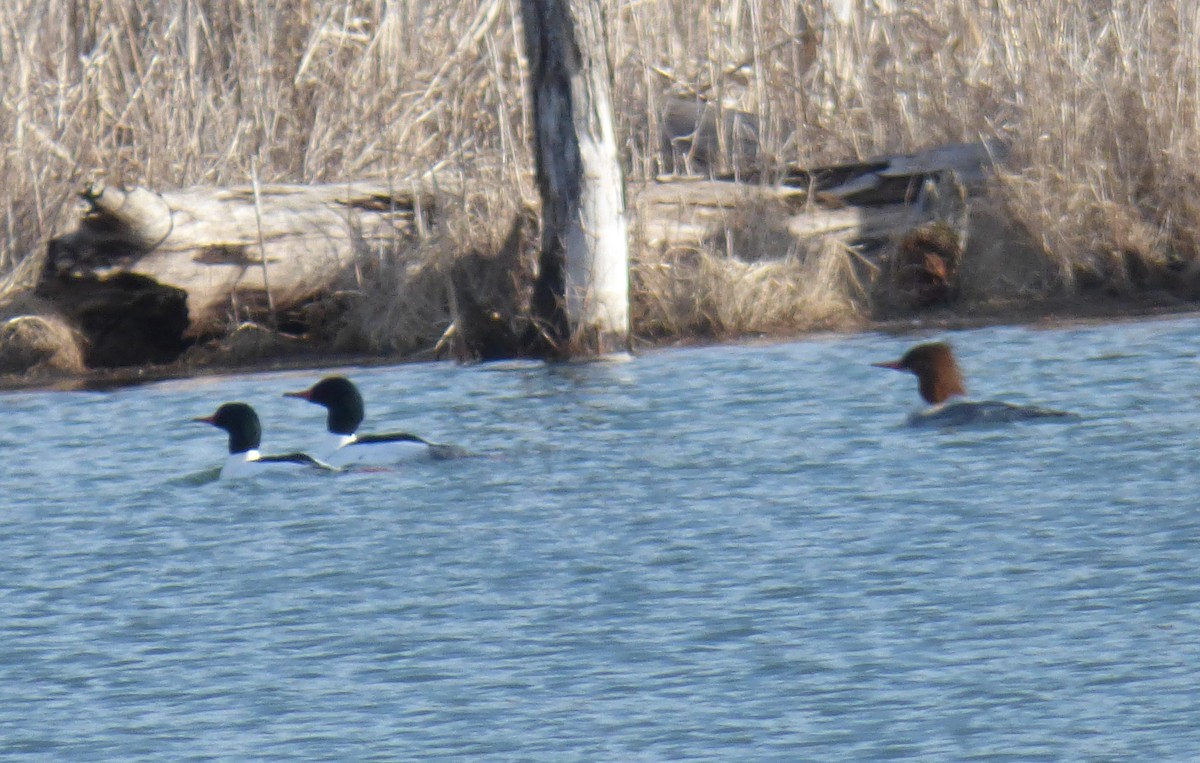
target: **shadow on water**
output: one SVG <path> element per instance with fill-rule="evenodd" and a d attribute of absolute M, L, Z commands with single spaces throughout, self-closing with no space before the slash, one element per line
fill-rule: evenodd
<path fill-rule="evenodd" d="M 219 480 L 220 476 L 221 467 L 216 466 L 189 474 L 168 479 L 165 484 L 170 487 L 196 487 L 205 485 Z"/>

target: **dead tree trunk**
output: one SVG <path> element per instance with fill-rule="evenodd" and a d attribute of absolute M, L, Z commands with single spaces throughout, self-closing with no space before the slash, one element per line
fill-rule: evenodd
<path fill-rule="evenodd" d="M 629 320 L 628 249 L 623 178 L 616 143 L 602 15 L 597 0 L 521 0 L 525 44 L 531 75 L 537 181 L 543 204 L 543 229 L 539 268 L 532 299 L 532 312 L 541 329 L 544 356 L 565 357 L 581 353 L 602 353 L 627 349 Z"/>

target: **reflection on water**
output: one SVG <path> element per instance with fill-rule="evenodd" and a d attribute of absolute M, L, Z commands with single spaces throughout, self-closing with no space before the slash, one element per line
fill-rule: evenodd
<path fill-rule="evenodd" d="M 1200 655 L 1200 514 L 1196 510 L 1197 401 L 1196 318 L 1039 330 L 1000 328 L 950 333 L 971 389 L 979 397 L 1072 410 L 1079 419 L 1046 425 L 912 431 L 903 422 L 919 402 L 914 387 L 868 366 L 926 337 L 826 337 L 786 344 L 661 351 L 621 362 L 344 369 L 365 392 L 368 429 L 401 429 L 464 446 L 481 457 L 372 473 L 301 474 L 236 483 L 212 481 L 224 456 L 224 437 L 189 421 L 229 399 L 253 403 L 264 421 L 264 451 L 300 449 L 322 434 L 324 411 L 279 397 L 323 375 L 301 372 L 167 382 L 105 392 L 4 394 L 0 483 L 6 532 L 1 533 L 0 733 L 5 751 L 55 759 L 223 758 L 864 760 L 869 759 L 1193 759 L 1200 751 L 1194 692 Z"/>

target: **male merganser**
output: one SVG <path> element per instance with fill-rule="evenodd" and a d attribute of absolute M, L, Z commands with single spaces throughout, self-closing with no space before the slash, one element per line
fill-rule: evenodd
<path fill-rule="evenodd" d="M 244 402 L 223 403 L 212 416 L 196 418 L 192 421 L 210 424 L 227 432 L 229 436 L 229 454 L 220 471 L 220 479 L 238 478 L 260 474 L 272 467 L 292 467 L 303 466 L 330 469 L 334 468 L 304 453 L 291 453 L 275 455 L 261 455 L 258 450 L 261 438 L 261 427 L 259 419 L 253 408 Z"/>
<path fill-rule="evenodd" d="M 384 466 L 421 458 L 448 459 L 464 456 L 466 452 L 456 446 L 431 442 L 413 434 L 401 432 L 380 434 L 358 435 L 356 431 L 364 418 L 364 401 L 356 386 L 344 377 L 334 376 L 323 379 L 307 390 L 285 393 L 285 397 L 296 397 L 325 407 L 328 411 L 327 418 L 328 443 L 314 450 L 323 460 L 335 466 L 369 465 Z"/>
<path fill-rule="evenodd" d="M 899 360 L 871 364 L 876 367 L 910 372 L 918 377 L 920 395 L 931 407 L 909 417 L 909 424 L 916 426 L 950 426 L 1006 423 L 1031 419 L 1072 417 L 1071 413 L 1031 406 L 1023 406 L 997 401 L 972 402 L 959 399 L 966 391 L 962 376 L 950 345 L 944 341 L 918 345 L 907 351 Z"/>

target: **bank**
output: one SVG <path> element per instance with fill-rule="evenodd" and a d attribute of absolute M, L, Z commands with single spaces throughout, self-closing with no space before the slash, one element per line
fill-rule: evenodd
<path fill-rule="evenodd" d="M 491 189 L 486 221 L 467 181 L 443 173 L 393 185 L 368 180 L 324 186 L 202 187 L 163 191 L 93 182 L 80 192 L 84 206 L 75 226 L 50 238 L 32 287 L 10 291 L 0 306 L 0 387 L 97 387 L 204 374 L 448 359 L 469 362 L 529 356 L 527 338 L 535 329 L 529 306 L 539 243 L 538 210 L 516 204 L 497 205 Z M 994 141 L 951 145 L 828 166 L 784 169 L 768 176 L 663 176 L 629 186 L 631 349 L 711 342 L 790 338 L 823 331 L 901 331 L 1005 323 L 1132 317 L 1193 310 L 1200 292 L 1200 270 L 1128 248 L 1080 263 L 1055 257 L 1006 202 L 1005 145 Z"/>

